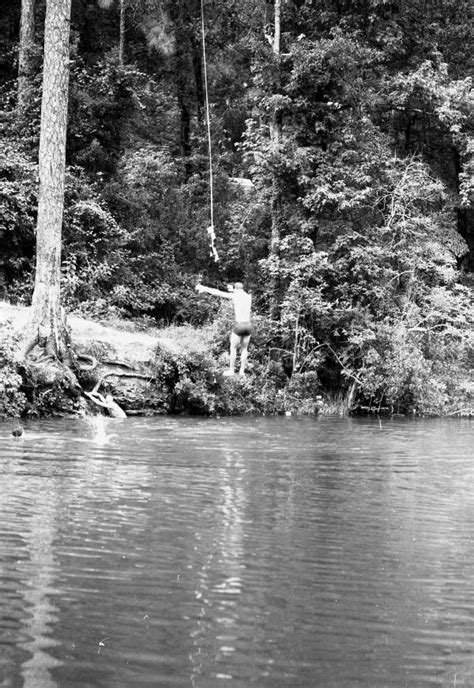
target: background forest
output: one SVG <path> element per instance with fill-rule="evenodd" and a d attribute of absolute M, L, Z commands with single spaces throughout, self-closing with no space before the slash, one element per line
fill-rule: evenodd
<path fill-rule="evenodd" d="M 62 296 L 67 309 L 94 318 L 128 318 L 146 325 L 190 324 L 199 327 L 217 318 L 216 348 L 224 346 L 228 329 L 216 303 L 195 294 L 196 281 L 220 286 L 241 279 L 253 293 L 257 325 L 252 352 L 258 383 L 289 388 L 295 398 L 314 399 L 318 393 L 343 401 L 346 407 L 422 413 L 451 413 L 472 402 L 472 273 L 474 269 L 474 127 L 472 80 L 473 52 L 470 0 L 280 0 L 204 0 L 207 60 L 203 63 L 201 3 L 196 0 L 73 0 L 66 188 L 62 264 Z M 33 290 L 43 34 L 45 0 L 35 0 L 29 41 L 20 36 L 21 0 L 1 0 L 0 289 L 11 302 L 28 304 Z M 204 67 L 208 76 L 214 183 L 214 222 L 219 262 L 212 259 L 207 229 L 210 224 L 209 172 Z"/>

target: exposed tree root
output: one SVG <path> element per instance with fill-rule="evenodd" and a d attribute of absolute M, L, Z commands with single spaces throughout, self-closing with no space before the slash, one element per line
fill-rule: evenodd
<path fill-rule="evenodd" d="M 17 359 L 32 406 L 38 413 L 49 412 L 54 409 L 60 412 L 82 413 L 90 411 L 97 412 L 97 407 L 101 407 L 107 414 L 117 418 L 123 418 L 127 415 L 122 406 L 132 412 L 144 407 L 141 399 L 148 398 L 148 384 L 156 380 L 152 372 L 143 372 L 131 362 L 115 356 L 112 347 L 98 353 L 92 342 L 92 350 L 78 351 L 72 348 L 69 330 L 62 319 L 54 328 L 39 327 L 36 322 L 30 321 L 24 333 L 17 355 Z M 105 383 L 105 389 L 100 389 Z"/>
<path fill-rule="evenodd" d="M 79 365 L 77 366 L 80 372 L 86 372 L 91 371 L 96 369 L 98 365 L 98 362 L 96 358 L 90 355 L 84 354 L 78 354 L 77 357 L 77 361 L 81 360 L 85 360 L 89 361 L 89 365 Z"/>
<path fill-rule="evenodd" d="M 131 364 L 125 361 L 116 359 L 118 360 L 107 358 L 102 359 L 102 363 L 110 365 L 114 365 L 121 366 L 127 368 L 131 370 L 135 370 L 135 367 Z"/>

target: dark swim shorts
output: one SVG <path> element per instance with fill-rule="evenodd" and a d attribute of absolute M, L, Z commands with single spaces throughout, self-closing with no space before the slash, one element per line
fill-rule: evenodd
<path fill-rule="evenodd" d="M 233 327 L 233 331 L 237 336 L 243 337 L 251 335 L 253 331 L 253 327 L 251 322 L 236 322 Z"/>

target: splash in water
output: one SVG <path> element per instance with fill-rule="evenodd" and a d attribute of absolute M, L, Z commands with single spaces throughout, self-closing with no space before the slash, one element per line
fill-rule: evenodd
<path fill-rule="evenodd" d="M 87 418 L 87 422 L 92 432 L 92 438 L 95 443 L 101 445 L 105 445 L 109 443 L 112 438 L 117 435 L 114 433 L 107 433 L 108 419 L 101 415 L 93 416 Z"/>

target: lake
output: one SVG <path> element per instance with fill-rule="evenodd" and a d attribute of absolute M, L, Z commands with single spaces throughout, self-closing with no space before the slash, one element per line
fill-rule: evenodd
<path fill-rule="evenodd" d="M 118 420 L 100 418 L 27 422 L 24 438 L 11 437 L 11 422 L 0 423 L 0 688 L 138 688 L 148 686 L 204 688 L 354 688 L 474 686 L 474 427 L 469 420 L 308 418 L 285 417 L 214 419 L 161 417 Z"/>

